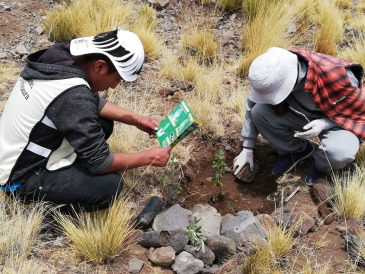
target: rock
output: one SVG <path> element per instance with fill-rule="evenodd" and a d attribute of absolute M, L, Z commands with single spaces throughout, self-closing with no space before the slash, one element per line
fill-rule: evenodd
<path fill-rule="evenodd" d="M 136 274 L 140 273 L 141 270 L 143 266 L 143 262 L 140 260 L 136 258 L 132 258 L 129 262 L 129 273 Z"/>
<path fill-rule="evenodd" d="M 155 9 L 160 10 L 166 8 L 169 4 L 170 3 L 169 0 L 148 0 L 148 3 L 152 5 Z"/>
<path fill-rule="evenodd" d="M 266 240 L 267 238 L 267 234 L 265 230 L 262 226 L 260 222 L 253 216 L 252 212 L 248 211 L 240 211 L 235 214 L 234 218 L 229 221 L 222 227 L 221 234 L 230 238 L 234 240 L 238 246 L 244 246 L 244 241 L 248 234 L 255 234 L 261 237 Z"/>
<path fill-rule="evenodd" d="M 217 236 L 208 237 L 206 241 L 207 245 L 214 254 L 217 259 L 222 260 L 226 259 L 235 254 L 236 250 L 236 246 L 235 242 L 231 239 L 222 235 L 215 235 Z"/>
<path fill-rule="evenodd" d="M 194 89 L 195 87 L 193 83 L 188 81 L 179 79 L 174 79 L 176 80 L 173 80 L 171 84 L 173 84 L 171 85 L 185 91 L 190 91 Z"/>
<path fill-rule="evenodd" d="M 218 272 L 219 268 L 219 266 L 218 265 L 214 265 L 210 267 L 206 267 L 201 270 L 201 274 L 213 274 Z"/>
<path fill-rule="evenodd" d="M 183 230 L 178 230 L 171 233 L 170 232 L 170 236 L 168 240 L 169 246 L 170 246 L 174 249 L 176 254 L 177 254 L 184 250 L 185 246 L 187 245 L 189 240 L 185 235 L 185 231 Z"/>
<path fill-rule="evenodd" d="M 38 25 L 35 30 L 35 32 L 38 34 L 36 35 L 40 35 L 44 33 L 44 29 L 40 26 Z"/>
<path fill-rule="evenodd" d="M 271 231 L 275 229 L 276 225 L 275 219 L 270 215 L 268 214 L 259 214 L 255 216 L 258 221 L 259 221 L 266 231 Z"/>
<path fill-rule="evenodd" d="M 315 222 L 314 218 L 310 217 L 308 217 L 304 219 L 301 224 L 297 231 L 298 234 L 302 236 L 306 235 L 311 229 L 315 224 Z"/>
<path fill-rule="evenodd" d="M 174 95 L 174 90 L 173 90 L 170 88 L 162 88 L 159 90 L 159 94 L 163 97 L 166 97 Z"/>
<path fill-rule="evenodd" d="M 183 251 L 176 257 L 175 261 L 172 265 L 172 269 L 178 274 L 192 274 L 199 273 L 204 267 L 204 262 L 196 258 L 187 252 Z"/>
<path fill-rule="evenodd" d="M 29 53 L 29 52 L 25 47 L 23 44 L 19 44 L 15 49 L 15 52 L 21 56 L 28 55 Z"/>
<path fill-rule="evenodd" d="M 143 227 L 148 227 L 158 213 L 161 211 L 163 203 L 161 199 L 157 196 L 152 196 L 148 201 L 145 206 L 143 210 L 140 213 L 137 218 L 138 224 L 139 225 Z"/>
<path fill-rule="evenodd" d="M 7 58 L 7 54 L 4 52 L 0 52 L 0 59 L 6 59 Z"/>
<path fill-rule="evenodd" d="M 256 163 L 255 162 L 253 171 L 250 170 L 250 166 L 247 164 L 245 165 L 237 175 L 235 175 L 236 178 L 241 181 L 246 183 L 250 183 L 254 181 L 260 170 L 260 168 L 259 164 Z"/>
<path fill-rule="evenodd" d="M 156 249 L 152 248 L 151 247 L 148 254 L 148 258 L 149 260 L 157 265 L 162 266 L 170 266 L 171 264 L 175 259 L 175 252 L 173 248 L 169 246 L 167 247 L 161 247 Z"/>
<path fill-rule="evenodd" d="M 174 28 L 173 27 L 170 23 L 163 23 L 162 25 L 161 23 L 161 28 L 165 31 L 170 31 Z"/>
<path fill-rule="evenodd" d="M 277 214 L 276 214 L 273 216 L 277 224 L 282 227 L 286 229 L 291 227 L 295 221 L 295 217 L 293 213 L 289 212 L 283 212 L 285 213 Z"/>
<path fill-rule="evenodd" d="M 327 207 L 328 206 L 324 203 L 322 203 L 318 206 L 318 210 L 321 215 L 322 219 L 324 220 L 324 224 L 327 225 L 331 224 L 334 221 L 335 217 L 333 214 L 331 209 Z"/>
<path fill-rule="evenodd" d="M 161 243 L 160 236 L 160 232 L 154 231 L 147 231 L 149 232 L 144 232 L 140 234 L 136 241 L 137 241 L 138 244 L 145 247 L 160 247 L 164 244 Z"/>
<path fill-rule="evenodd" d="M 329 182 L 325 179 L 319 178 L 321 179 L 316 180 L 311 189 L 312 189 L 313 193 L 314 196 L 319 203 L 325 202 L 329 203 L 330 198 L 333 196 L 333 190 Z"/>
<path fill-rule="evenodd" d="M 192 210 L 192 214 L 190 218 L 190 224 L 193 220 L 193 216 L 194 217 L 199 220 L 200 218 L 199 225 L 201 226 L 201 230 L 202 234 L 206 237 L 209 237 L 215 235 L 219 235 L 220 233 L 221 216 L 214 207 L 213 207 L 209 205 L 195 204 Z"/>
<path fill-rule="evenodd" d="M 152 229 L 159 232 L 164 231 L 173 231 L 181 229 L 185 229 L 189 224 L 189 216 L 191 215 L 191 211 L 183 208 L 178 204 L 175 205 L 160 213 L 156 216 L 153 222 Z"/>
<path fill-rule="evenodd" d="M 215 259 L 215 255 L 214 254 L 209 248 L 210 247 L 205 246 L 204 251 L 204 253 L 201 247 L 189 245 L 186 245 L 184 249 L 184 250 L 192 255 L 196 258 L 201 260 L 207 265 L 211 266 L 213 263 Z"/>
<path fill-rule="evenodd" d="M 41 48 L 47 48 L 51 46 L 51 42 L 47 39 L 39 39 L 38 41 L 37 39 L 36 46 L 36 47 Z"/>

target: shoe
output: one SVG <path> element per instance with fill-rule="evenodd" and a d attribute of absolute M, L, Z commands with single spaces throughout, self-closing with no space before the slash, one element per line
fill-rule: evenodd
<path fill-rule="evenodd" d="M 307 175 L 306 176 L 305 181 L 308 186 L 312 186 L 314 182 L 318 179 L 323 178 L 321 179 L 326 179 L 327 173 L 324 173 L 320 171 L 316 168 L 315 161 L 313 157 L 311 157 L 311 164 L 310 169 Z"/>
<path fill-rule="evenodd" d="M 311 156 L 315 150 L 314 146 L 308 142 L 306 147 L 303 151 L 299 152 L 291 153 L 286 155 L 280 156 L 279 157 L 274 166 L 272 172 L 273 175 L 281 175 L 286 173 L 290 171 L 298 163 L 302 160 L 307 158 Z"/>

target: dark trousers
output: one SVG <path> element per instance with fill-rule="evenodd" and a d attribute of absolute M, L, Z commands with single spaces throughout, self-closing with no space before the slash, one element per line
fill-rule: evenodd
<path fill-rule="evenodd" d="M 123 188 L 123 181 L 121 177 L 118 173 L 100 174 L 96 175 L 91 173 L 80 163 L 77 160 L 71 167 L 56 171 L 49 171 L 45 168 L 41 168 L 29 176 L 24 182 L 13 194 L 25 202 L 44 201 L 59 205 L 64 204 L 60 209 L 65 213 L 75 211 L 77 212 L 81 210 L 88 212 L 108 208 L 116 197 L 120 194 Z M 100 119 L 100 123 L 104 131 L 106 140 L 110 136 L 113 130 L 113 122 L 108 120 Z"/>

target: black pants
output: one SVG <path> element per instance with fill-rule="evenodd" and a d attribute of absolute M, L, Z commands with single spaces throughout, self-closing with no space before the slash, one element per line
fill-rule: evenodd
<path fill-rule="evenodd" d="M 82 210 L 88 212 L 108 208 L 116 197 L 120 194 L 123 188 L 123 181 L 121 177 L 118 173 L 100 174 L 98 175 L 92 174 L 81 164 L 77 160 L 71 167 L 57 171 L 49 171 L 44 168 L 39 169 L 38 171 L 31 174 L 24 182 L 13 194 L 25 202 L 45 201 L 57 204 L 65 204 L 65 206 L 61 207 L 61 211 L 66 212 L 78 211 Z M 104 131 L 106 140 L 110 136 L 113 130 L 113 122 L 108 120 L 100 119 L 100 123 Z"/>

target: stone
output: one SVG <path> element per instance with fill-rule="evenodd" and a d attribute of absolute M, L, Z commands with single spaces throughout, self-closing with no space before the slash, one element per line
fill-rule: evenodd
<path fill-rule="evenodd" d="M 185 91 L 190 91 L 194 89 L 195 87 L 193 83 L 189 81 L 180 79 L 176 79 L 172 81 L 171 85 Z"/>
<path fill-rule="evenodd" d="M 40 35 L 44 33 L 44 29 L 40 26 L 38 25 L 35 30 L 35 32 L 38 34 L 36 35 Z"/>
<path fill-rule="evenodd" d="M 169 246 L 165 247 L 163 247 L 157 248 L 155 249 L 151 247 L 148 254 L 148 259 L 155 264 L 161 266 L 170 266 L 175 259 L 175 252 L 173 248 Z"/>
<path fill-rule="evenodd" d="M 196 258 L 192 255 L 189 253 L 185 251 L 183 251 L 176 257 L 175 261 L 172 265 L 172 269 L 178 274 L 192 274 L 199 273 L 204 267 L 204 262 Z"/>
<path fill-rule="evenodd" d="M 174 90 L 170 88 L 162 88 L 159 90 L 159 94 L 163 97 L 166 97 L 174 95 Z"/>
<path fill-rule="evenodd" d="M 170 237 L 168 240 L 169 246 L 170 246 L 174 249 L 176 254 L 177 254 L 184 250 L 185 246 L 187 245 L 189 240 L 185 235 L 185 231 L 183 230 L 180 230 L 170 233 Z"/>
<path fill-rule="evenodd" d="M 314 196 L 319 203 L 325 202 L 329 203 L 331 201 L 329 201 L 333 195 L 333 190 L 329 182 L 325 179 L 324 179 L 321 178 L 316 180 L 311 189 L 312 189 L 313 193 Z"/>
<path fill-rule="evenodd" d="M 137 217 L 138 225 L 139 225 L 145 228 L 148 227 L 157 214 L 161 211 L 163 204 L 162 200 L 157 196 L 152 196 L 147 202 L 145 206 L 142 211 L 141 211 Z"/>
<path fill-rule="evenodd" d="M 209 247 L 205 246 L 204 249 L 204 253 L 201 247 L 199 246 L 186 245 L 184 249 L 184 250 L 192 255 L 196 258 L 202 260 L 205 264 L 210 266 L 214 264 L 213 263 L 215 259 L 215 254 L 211 251 Z"/>
<path fill-rule="evenodd" d="M 202 234 L 206 237 L 209 237 L 215 235 L 219 235 L 220 233 L 221 216 L 214 207 L 213 207 L 209 205 L 195 204 L 192 210 L 192 214 L 190 218 L 190 222 L 192 222 L 194 217 L 199 220 L 200 218 L 199 225 L 201 226 L 201 230 Z"/>
<path fill-rule="evenodd" d="M 214 254 L 217 259 L 222 260 L 226 259 L 235 254 L 236 250 L 236 246 L 235 242 L 231 239 L 222 235 L 215 235 L 217 236 L 208 237 L 206 241 L 207 245 Z"/>
<path fill-rule="evenodd" d="M 275 219 L 270 215 L 266 214 L 259 214 L 255 216 L 256 218 L 262 225 L 267 232 L 269 231 L 273 231 L 275 229 L 276 225 Z"/>
<path fill-rule="evenodd" d="M 4 52 L 0 52 L 0 59 L 6 59 L 7 58 L 7 54 Z"/>
<path fill-rule="evenodd" d="M 214 265 L 210 267 L 206 267 L 201 270 L 201 274 L 213 274 L 218 272 L 219 268 L 219 266 L 218 265 Z"/>
<path fill-rule="evenodd" d="M 36 46 L 39 48 L 47 48 L 51 46 L 51 42 L 47 39 L 39 39 L 38 41 L 37 39 Z"/>
<path fill-rule="evenodd" d="M 235 177 L 239 180 L 246 183 L 250 183 L 254 181 L 258 174 L 259 174 L 260 168 L 259 164 L 256 163 L 255 162 L 253 171 L 250 170 L 250 168 L 249 164 L 246 164 Z"/>
<path fill-rule="evenodd" d="M 308 217 L 304 219 L 301 224 L 297 231 L 298 234 L 302 236 L 306 235 L 310 231 L 313 226 L 315 226 L 315 222 L 314 218 L 310 217 Z"/>
<path fill-rule="evenodd" d="M 138 244 L 145 247 L 160 247 L 163 245 L 160 240 L 160 232 L 154 231 L 147 231 L 149 232 L 144 232 L 140 234 L 136 241 L 137 241 Z"/>
<path fill-rule="evenodd" d="M 15 47 L 15 52 L 21 56 L 28 55 L 29 53 L 29 52 L 25 47 L 23 44 L 18 44 L 16 48 Z"/>
<path fill-rule="evenodd" d="M 245 244 L 242 241 L 246 235 L 251 234 L 255 234 L 267 240 L 267 234 L 265 230 L 262 226 L 260 222 L 256 219 L 250 211 L 243 210 L 236 213 L 233 219 L 229 221 L 222 227 L 221 231 L 221 235 L 227 236 L 235 241 L 239 245 Z"/>
<path fill-rule="evenodd" d="M 137 258 L 132 258 L 129 262 L 129 273 L 136 274 L 140 273 L 141 270 L 143 266 L 143 261 L 142 261 Z"/>
<path fill-rule="evenodd" d="M 331 209 L 327 207 L 328 206 L 324 203 L 323 203 L 318 206 L 318 210 L 321 215 L 322 219 L 324 220 L 324 224 L 327 225 L 331 224 L 335 219 L 335 216 L 333 214 Z"/>
<path fill-rule="evenodd" d="M 154 219 L 152 227 L 154 231 L 159 231 L 157 232 L 166 231 L 173 231 L 181 229 L 185 229 L 189 224 L 189 217 L 192 213 L 191 211 L 183 208 L 178 204 L 175 204 L 175 205 L 160 213 Z"/>

